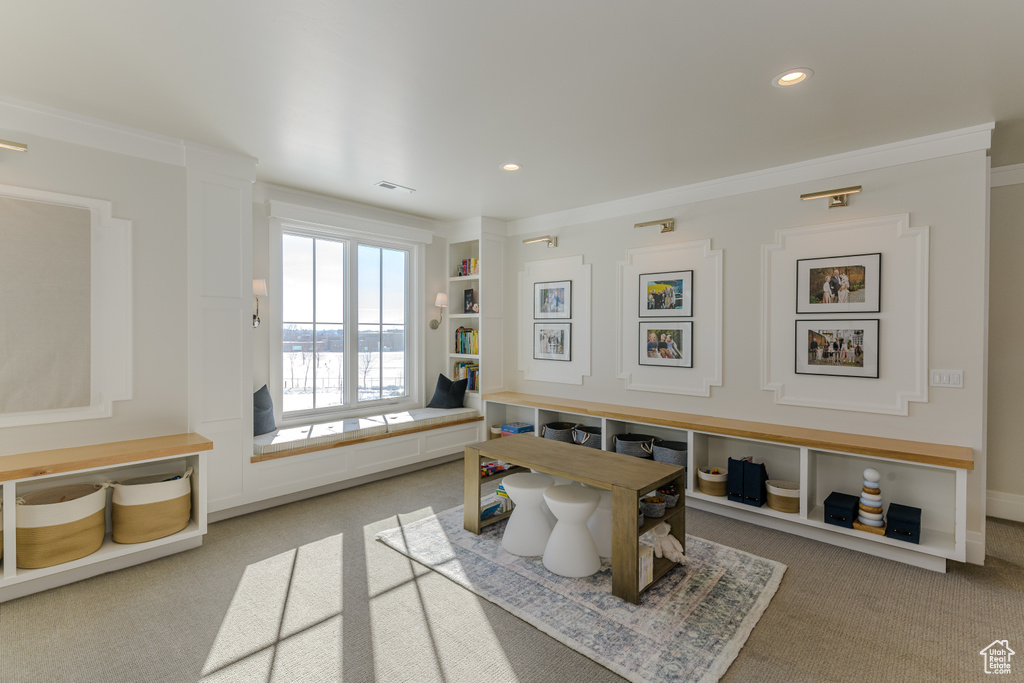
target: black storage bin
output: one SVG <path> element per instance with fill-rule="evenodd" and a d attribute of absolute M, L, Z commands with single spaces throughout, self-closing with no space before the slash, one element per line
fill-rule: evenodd
<path fill-rule="evenodd" d="M 743 502 L 744 494 L 743 482 L 745 461 L 729 458 L 728 463 L 726 487 L 726 492 L 728 500 L 741 503 Z"/>
<path fill-rule="evenodd" d="M 857 513 L 859 500 L 858 496 L 851 495 L 838 492 L 831 492 L 824 502 L 824 521 L 829 524 L 852 529 L 854 521 L 857 517 Z"/>
<path fill-rule="evenodd" d="M 767 500 L 767 491 L 766 484 L 768 477 L 765 465 L 761 463 L 743 462 L 743 498 L 742 502 L 746 504 L 761 507 Z"/>
<path fill-rule="evenodd" d="M 573 442 L 578 445 L 582 445 L 586 447 L 600 450 L 602 448 L 601 441 L 601 427 L 597 426 L 577 425 L 573 431 Z"/>
<path fill-rule="evenodd" d="M 658 439 L 654 441 L 653 452 L 654 460 L 663 463 L 685 467 L 687 463 L 687 453 L 688 447 L 686 442 L 672 441 Z"/>
<path fill-rule="evenodd" d="M 921 509 L 919 508 L 893 503 L 889 505 L 887 516 L 887 526 L 884 536 L 916 544 L 920 543 L 921 519 Z"/>
<path fill-rule="evenodd" d="M 574 424 L 567 422 L 551 422 L 542 426 L 542 434 L 543 438 L 554 440 L 567 443 L 573 443 L 573 434 Z"/>

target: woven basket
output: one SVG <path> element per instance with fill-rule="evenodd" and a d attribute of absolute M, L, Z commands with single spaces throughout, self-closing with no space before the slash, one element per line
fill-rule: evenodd
<path fill-rule="evenodd" d="M 619 453 L 647 459 L 653 458 L 653 443 L 656 437 L 640 434 L 619 434 L 614 437 L 615 452 Z"/>
<path fill-rule="evenodd" d="M 767 496 L 767 503 L 770 508 L 777 511 L 788 513 L 799 513 L 800 490 L 799 483 L 779 480 L 769 480 L 766 482 Z"/>
<path fill-rule="evenodd" d="M 16 546 L 17 567 L 30 569 L 47 567 L 79 559 L 99 550 L 103 542 L 105 531 L 106 490 L 108 483 L 66 485 L 29 493 L 17 499 Z"/>
<path fill-rule="evenodd" d="M 711 474 L 698 470 L 698 485 L 700 492 L 713 496 L 726 496 L 726 489 L 727 473 L 715 474 Z"/>
<path fill-rule="evenodd" d="M 543 425 L 542 430 L 542 437 L 548 439 L 554 440 L 566 443 L 573 443 L 573 433 L 575 425 L 568 422 L 554 422 Z"/>
<path fill-rule="evenodd" d="M 655 461 L 685 467 L 687 462 L 687 442 L 670 441 L 658 439 L 653 443 L 653 457 Z"/>
<path fill-rule="evenodd" d="M 113 483 L 112 512 L 113 540 L 118 543 L 140 543 L 165 537 L 180 531 L 187 526 L 191 515 L 191 482 L 192 468 L 188 468 L 183 475 L 160 474 Z"/>
<path fill-rule="evenodd" d="M 600 450 L 602 448 L 601 443 L 601 427 L 597 426 L 577 425 L 573 431 L 573 443 Z"/>

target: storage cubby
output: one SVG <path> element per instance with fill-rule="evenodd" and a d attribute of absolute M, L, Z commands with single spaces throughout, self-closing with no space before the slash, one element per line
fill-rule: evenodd
<path fill-rule="evenodd" d="M 703 435 L 701 453 L 693 455 L 694 466 L 698 468 L 711 467 L 727 471 L 729 459 L 742 459 L 750 457 L 756 462 L 764 462 L 769 478 L 800 482 L 800 448 L 772 443 L 712 435 Z"/>
<path fill-rule="evenodd" d="M 893 502 L 921 509 L 921 547 L 942 554 L 951 554 L 955 548 L 956 509 L 947 502 L 956 498 L 956 473 L 947 469 L 897 462 L 875 458 L 811 450 L 808 459 L 808 522 L 824 525 L 823 502 L 832 491 L 860 496 L 864 468 L 875 468 L 882 476 L 880 486 L 883 504 L 886 513 Z M 900 546 L 913 545 L 897 539 L 891 539 L 879 536 L 882 541 Z M 844 529 L 848 534 L 865 535 L 865 532 Z"/>
<path fill-rule="evenodd" d="M 535 430 L 537 425 L 536 414 L 537 411 L 533 408 L 513 405 L 499 404 L 488 402 L 485 409 L 486 420 L 488 428 L 514 422 L 523 422 L 535 425 Z"/>

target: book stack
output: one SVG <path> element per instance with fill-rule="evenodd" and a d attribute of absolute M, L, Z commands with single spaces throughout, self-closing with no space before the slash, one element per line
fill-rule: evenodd
<path fill-rule="evenodd" d="M 456 361 L 453 367 L 453 381 L 467 379 L 467 391 L 474 391 L 478 390 L 479 371 L 479 364 L 471 361 Z"/>
<path fill-rule="evenodd" d="M 642 591 L 646 586 L 653 582 L 654 550 L 652 546 L 641 543 L 639 546 L 638 571 L 638 589 Z"/>
<path fill-rule="evenodd" d="M 476 258 L 462 259 L 458 268 L 457 276 L 466 276 L 479 274 L 479 259 Z"/>
<path fill-rule="evenodd" d="M 502 437 L 518 434 L 529 433 L 534 431 L 534 426 L 531 424 L 523 422 L 511 422 L 513 423 L 503 424 L 501 428 L 502 433 Z"/>
<path fill-rule="evenodd" d="M 479 332 L 475 329 L 464 327 L 458 327 L 455 333 L 455 353 L 466 354 L 479 354 Z"/>
<path fill-rule="evenodd" d="M 510 500 L 506 497 L 501 497 L 494 494 L 481 497 L 481 521 L 506 512 L 511 509 L 512 505 Z"/>

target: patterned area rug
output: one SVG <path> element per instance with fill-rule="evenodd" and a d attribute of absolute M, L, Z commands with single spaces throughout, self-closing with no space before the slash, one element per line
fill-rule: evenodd
<path fill-rule="evenodd" d="M 786 569 L 785 565 L 688 535 L 686 545 L 689 565 L 675 567 L 641 597 L 641 605 L 633 605 L 611 595 L 610 562 L 604 559 L 599 573 L 583 579 L 567 579 L 551 573 L 544 567 L 540 557 L 524 558 L 507 553 L 499 545 L 505 522 L 489 525 L 479 537 L 463 529 L 463 510 L 461 506 L 377 535 L 380 541 L 503 608 L 561 642 L 629 680 L 640 683 L 670 681 L 716 681 L 725 673 L 774 595 Z"/>

